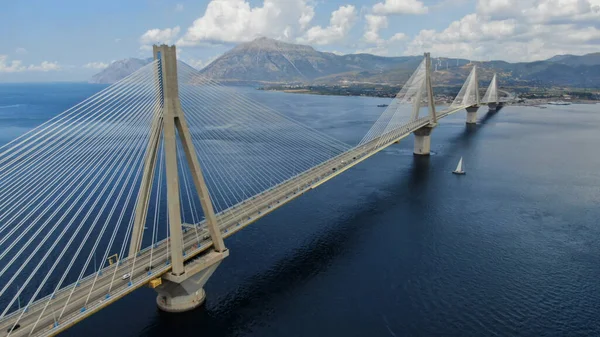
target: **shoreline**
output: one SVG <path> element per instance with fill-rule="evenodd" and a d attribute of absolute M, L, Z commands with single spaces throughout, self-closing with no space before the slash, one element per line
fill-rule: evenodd
<path fill-rule="evenodd" d="M 326 96 L 347 96 L 360 97 L 383 98 L 394 98 L 394 96 L 382 95 L 371 95 L 368 93 L 355 94 L 329 93 L 317 91 L 305 88 L 291 89 L 276 89 L 270 88 L 268 89 L 257 89 L 257 90 L 281 92 L 293 94 L 302 94 Z M 556 96 L 558 97 L 534 99 L 524 99 L 527 101 L 521 102 L 505 102 L 505 105 L 518 106 L 525 106 L 546 108 L 546 105 L 552 105 L 548 103 L 562 100 L 564 98 Z M 566 105 L 573 104 L 600 104 L 600 100 L 571 99 Z"/>

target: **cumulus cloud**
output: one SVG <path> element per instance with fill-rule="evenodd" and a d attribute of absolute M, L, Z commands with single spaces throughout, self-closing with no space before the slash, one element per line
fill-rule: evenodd
<path fill-rule="evenodd" d="M 184 35 L 176 44 L 183 46 L 193 46 L 202 43 L 213 43 L 217 44 L 247 42 L 261 36 L 265 36 L 283 40 L 292 41 L 297 37 L 301 35 L 311 22 L 314 16 L 314 7 L 309 4 L 307 0 L 264 0 L 261 6 L 252 7 L 248 0 L 212 0 L 208 4 L 204 15 L 193 22 Z"/>
<path fill-rule="evenodd" d="M 140 42 L 142 45 L 142 49 L 149 49 L 151 44 L 169 44 L 173 43 L 179 34 L 180 30 L 180 26 L 177 26 L 173 28 L 159 29 L 151 29 L 145 32 L 140 38 Z"/>
<path fill-rule="evenodd" d="M 93 69 L 103 69 L 108 67 L 109 65 L 109 64 L 102 62 L 89 62 L 83 66 L 84 68 Z"/>
<path fill-rule="evenodd" d="M 28 52 L 25 48 L 21 47 L 17 47 L 19 48 L 16 48 L 15 53 L 18 54 L 23 55 L 28 53 Z"/>
<path fill-rule="evenodd" d="M 417 0 L 386 0 L 383 2 L 378 3 L 373 6 L 373 13 L 381 15 L 406 14 L 424 14 L 428 12 L 428 8 L 421 1 Z"/>
<path fill-rule="evenodd" d="M 382 41 L 379 35 L 379 31 L 384 28 L 388 27 L 388 22 L 387 17 L 368 14 L 365 17 L 366 22 L 365 27 L 365 32 L 363 38 L 368 43 L 381 43 Z"/>
<path fill-rule="evenodd" d="M 339 41 L 346 37 L 348 33 L 355 23 L 357 18 L 357 13 L 356 8 L 352 5 L 345 6 L 342 6 L 331 14 L 329 26 L 325 27 L 317 26 L 312 27 L 297 41 L 304 43 L 308 43 L 320 45 L 328 44 Z"/>
<path fill-rule="evenodd" d="M 408 39 L 409 38 L 408 35 L 407 35 L 403 33 L 395 33 L 390 39 L 390 41 L 394 42 L 397 41 L 403 41 Z"/>
<path fill-rule="evenodd" d="M 581 54 L 597 51 L 600 43 L 600 0 L 478 0 L 476 13 L 471 13 L 452 23 L 443 31 L 423 30 L 409 43 L 405 53 L 413 55 L 428 51 L 438 55 L 453 57 L 465 57 L 473 59 L 501 59 L 509 61 L 529 61 L 549 58 L 555 55 L 568 53 Z"/>
<path fill-rule="evenodd" d="M 479 0 L 477 4 L 477 12 L 478 14 L 487 16 L 495 20 L 510 18 L 522 18 L 529 22 L 536 23 L 571 23 L 593 21 L 598 24 L 600 17 L 600 0 L 521 0 L 517 1 L 513 0 Z"/>
<path fill-rule="evenodd" d="M 22 61 L 18 60 L 13 60 L 9 63 L 7 55 L 0 55 L 0 72 L 10 73 L 13 72 L 17 72 L 22 71 L 26 69 L 27 68 L 22 65 Z"/>
<path fill-rule="evenodd" d="M 177 12 L 183 11 L 184 7 L 183 4 L 179 3 L 177 5 L 176 3 L 175 10 Z"/>
<path fill-rule="evenodd" d="M 11 73 L 29 71 L 41 71 L 43 72 L 60 70 L 61 68 L 57 62 L 53 62 L 45 61 L 38 65 L 31 65 L 27 66 L 22 64 L 24 63 L 20 60 L 8 60 L 8 55 L 0 55 L 0 73 Z"/>

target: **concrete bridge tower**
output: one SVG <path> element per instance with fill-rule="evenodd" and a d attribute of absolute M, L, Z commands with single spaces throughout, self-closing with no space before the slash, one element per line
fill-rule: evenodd
<path fill-rule="evenodd" d="M 426 73 L 424 86 L 419 90 L 413 103 L 413 118 L 417 118 L 422 101 L 422 91 L 425 90 L 426 92 L 428 104 L 428 110 L 430 119 L 430 123 L 414 132 L 414 149 L 413 153 L 416 155 L 430 155 L 431 143 L 431 134 L 433 130 L 437 125 L 437 117 L 432 86 L 431 71 L 431 62 L 430 53 L 425 53 L 426 69 Z"/>
<path fill-rule="evenodd" d="M 180 312 L 194 309 L 203 303 L 205 298 L 204 285 L 228 253 L 218 226 L 210 197 L 180 103 L 177 70 L 176 46 L 154 45 L 153 50 L 155 60 L 159 60 L 156 80 L 159 84 L 163 102 L 163 112 L 154 120 L 150 138 L 147 148 L 142 180 L 139 193 L 129 251 L 129 257 L 139 253 L 144 226 L 146 221 L 152 185 L 161 139 L 164 141 L 164 160 L 166 169 L 167 197 L 170 237 L 170 256 L 171 272 L 162 276 L 162 284 L 155 289 L 158 293 L 157 302 L 159 309 L 170 312 Z M 180 191 L 177 161 L 177 135 L 181 142 L 206 221 L 214 248 L 192 262 L 184 265 L 184 255 L 182 223 L 180 207 Z"/>
<path fill-rule="evenodd" d="M 477 120 L 477 112 L 479 108 L 480 102 L 479 84 L 478 75 L 478 70 L 476 64 L 473 69 L 474 83 L 474 88 L 473 88 L 475 96 L 476 102 L 476 104 L 472 106 L 466 108 L 467 112 L 467 118 L 466 123 L 469 124 L 476 124 Z"/>

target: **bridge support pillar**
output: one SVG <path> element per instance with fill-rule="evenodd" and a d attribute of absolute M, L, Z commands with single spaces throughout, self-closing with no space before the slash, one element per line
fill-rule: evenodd
<path fill-rule="evenodd" d="M 467 119 L 466 123 L 469 124 L 476 124 L 477 120 L 477 112 L 479 108 L 478 106 L 472 106 L 467 108 L 466 107 L 467 113 Z"/>
<path fill-rule="evenodd" d="M 414 131 L 414 152 L 413 150 L 414 155 L 426 155 L 424 156 L 430 155 L 431 141 L 431 134 L 433 129 L 436 125 L 428 125 Z"/>
<path fill-rule="evenodd" d="M 495 112 L 497 109 L 497 105 L 494 101 L 494 103 L 488 103 L 488 107 L 490 112 Z"/>
<path fill-rule="evenodd" d="M 204 302 L 206 297 L 204 286 L 225 257 L 229 255 L 228 250 L 221 252 L 213 251 L 205 254 L 193 260 L 186 265 L 186 273 L 176 276 L 170 273 L 163 275 L 163 282 L 159 287 L 155 288 L 158 294 L 156 301 L 158 308 L 166 312 L 171 312 L 175 313 L 189 311 L 201 306 Z"/>

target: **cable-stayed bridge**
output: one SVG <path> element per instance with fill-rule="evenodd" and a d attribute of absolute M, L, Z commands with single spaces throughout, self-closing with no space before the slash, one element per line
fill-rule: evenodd
<path fill-rule="evenodd" d="M 444 110 L 436 111 L 431 76 L 431 62 L 428 54 L 398 94 L 358 144 L 351 146 L 297 122 L 287 116 L 201 75 L 197 70 L 176 59 L 175 47 L 154 46 L 154 62 L 0 148 L 0 336 L 42 336 L 55 335 L 140 287 L 149 285 L 158 292 L 157 304 L 162 310 L 174 312 L 190 310 L 202 304 L 205 298 L 204 285 L 228 253 L 224 239 L 287 203 L 411 134 L 415 135 L 415 155 L 429 155 L 430 136 L 440 118 L 467 109 L 467 123 L 475 123 L 478 106 L 486 104 L 494 111 L 500 103 L 495 75 L 482 99 L 475 66 L 452 104 Z"/>

